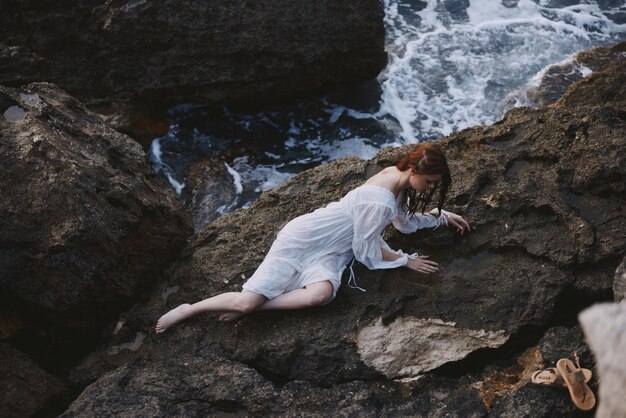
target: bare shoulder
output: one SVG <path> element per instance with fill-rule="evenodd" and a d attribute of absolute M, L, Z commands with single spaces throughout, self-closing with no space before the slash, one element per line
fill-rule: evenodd
<path fill-rule="evenodd" d="M 387 188 L 391 190 L 393 189 L 397 182 L 398 169 L 392 165 L 391 167 L 387 167 L 375 175 L 369 178 L 365 183 L 366 184 L 378 186 Z"/>

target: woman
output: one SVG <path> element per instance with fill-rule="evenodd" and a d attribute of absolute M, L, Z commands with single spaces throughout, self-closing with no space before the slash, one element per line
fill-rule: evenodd
<path fill-rule="evenodd" d="M 275 310 L 298 309 L 326 304 L 333 300 L 340 285 L 342 272 L 353 257 L 371 269 L 386 269 L 404 266 L 415 271 L 428 274 L 438 270 L 437 263 L 424 256 L 410 255 L 390 249 L 381 236 L 384 228 L 391 223 L 402 233 L 412 233 L 421 228 L 435 228 L 444 223 L 453 225 L 462 234 L 471 227 L 460 215 L 441 210 L 451 179 L 445 156 L 437 144 L 420 144 L 395 166 L 386 168 L 336 202 L 308 214 L 295 218 L 281 230 L 261 265 L 244 285 L 242 292 L 223 293 L 193 304 L 184 304 L 168 312 L 158 320 L 155 331 L 161 333 L 181 321 L 199 313 L 214 311 L 223 312 L 219 320 L 233 320 L 256 310 Z M 438 190 L 437 208 L 426 214 L 422 213 Z"/>

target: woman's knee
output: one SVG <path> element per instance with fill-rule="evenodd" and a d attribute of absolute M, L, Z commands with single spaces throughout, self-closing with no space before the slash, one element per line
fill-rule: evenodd
<path fill-rule="evenodd" d="M 306 287 L 311 291 L 310 297 L 310 301 L 312 306 L 322 305 L 330 301 L 333 295 L 333 284 L 329 281 L 324 281 L 322 282 L 314 283 L 314 284 Z"/>
<path fill-rule="evenodd" d="M 234 311 L 246 314 L 250 313 L 254 311 L 261 305 L 265 302 L 266 298 L 261 295 L 256 294 L 252 292 L 243 292 L 239 294 L 238 300 L 234 303 Z"/>

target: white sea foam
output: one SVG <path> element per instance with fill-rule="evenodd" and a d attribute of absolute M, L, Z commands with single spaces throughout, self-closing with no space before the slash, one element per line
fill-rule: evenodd
<path fill-rule="evenodd" d="M 330 125 L 331 124 L 335 124 L 339 119 L 344 112 L 346 107 L 338 106 L 331 110 L 331 116 L 329 120 Z"/>
<path fill-rule="evenodd" d="M 173 187 L 177 194 L 181 194 L 185 184 L 176 180 L 171 169 L 169 167 L 162 159 L 163 154 L 161 149 L 161 145 L 160 138 L 156 138 L 158 139 L 153 140 L 151 145 L 150 152 L 150 158 L 152 162 L 155 172 L 163 172 L 172 187 Z"/>
<path fill-rule="evenodd" d="M 288 137 L 285 141 L 284 144 L 287 149 L 296 147 L 297 145 L 297 141 L 296 139 L 292 137 Z"/>
<path fill-rule="evenodd" d="M 347 156 L 357 156 L 363 159 L 370 159 L 374 157 L 380 149 L 378 147 L 371 145 L 371 142 L 364 138 L 355 137 L 329 143 L 319 144 L 316 147 L 316 152 L 329 161 L 335 160 Z"/>
<path fill-rule="evenodd" d="M 251 165 L 248 157 L 238 157 L 233 162 L 234 169 L 240 174 L 241 178 L 242 184 L 249 188 L 259 192 L 265 191 L 293 177 L 294 173 L 287 173 L 279 171 L 278 169 L 280 165 Z"/>
<path fill-rule="evenodd" d="M 263 153 L 270 158 L 277 160 L 281 158 L 281 156 L 277 154 L 269 152 L 268 153 L 267 151 Z"/>
<path fill-rule="evenodd" d="M 501 102 L 509 93 L 526 85 L 532 77 L 548 65 L 561 60 L 580 50 L 625 38 L 626 26 L 613 23 L 594 2 L 562 8 L 550 8 L 546 2 L 539 3 L 529 0 L 520 0 L 515 7 L 504 7 L 500 1 L 488 0 L 471 0 L 465 18 L 459 14 L 455 16 L 445 11 L 445 4 L 431 0 L 420 10 L 411 11 L 409 5 L 398 1 L 386 0 L 385 5 L 387 31 L 392 39 L 388 40 L 390 63 L 380 78 L 383 91 L 377 119 L 388 115 L 396 119 L 402 131 L 400 136 L 404 142 L 412 143 L 424 139 L 432 139 L 470 126 L 494 123 L 502 114 Z M 411 13 L 418 26 L 410 27 Z"/>
<path fill-rule="evenodd" d="M 233 179 L 237 194 L 241 194 L 243 191 L 243 189 L 241 175 L 227 164 L 228 163 L 224 163 L 225 166 L 230 175 L 234 178 Z"/>
<path fill-rule="evenodd" d="M 186 184 L 178 182 L 169 172 L 167 172 L 165 173 L 167 177 L 169 182 L 175 190 L 178 195 L 179 195 L 183 192 L 182 191 Z"/>
<path fill-rule="evenodd" d="M 589 75 L 593 72 L 590 68 L 583 66 L 581 66 L 580 69 L 580 71 L 583 77 L 587 77 Z"/>
<path fill-rule="evenodd" d="M 154 165 L 158 165 L 158 167 L 155 167 L 157 172 L 163 165 L 163 163 L 161 159 L 162 155 L 160 140 L 158 137 L 157 139 L 153 140 L 151 144 L 151 159 Z"/>

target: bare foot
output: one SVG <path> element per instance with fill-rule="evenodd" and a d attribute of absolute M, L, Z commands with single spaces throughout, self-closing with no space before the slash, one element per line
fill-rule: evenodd
<path fill-rule="evenodd" d="M 234 312 L 227 312 L 219 316 L 218 320 L 221 321 L 232 321 L 240 318 L 245 315 L 244 313 Z"/>
<path fill-rule="evenodd" d="M 157 323 L 155 327 L 155 332 L 158 334 L 162 333 L 174 325 L 191 316 L 191 311 L 189 310 L 190 304 L 183 304 L 171 310 L 162 316 L 160 318 Z"/>

